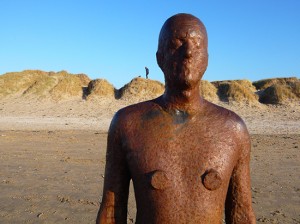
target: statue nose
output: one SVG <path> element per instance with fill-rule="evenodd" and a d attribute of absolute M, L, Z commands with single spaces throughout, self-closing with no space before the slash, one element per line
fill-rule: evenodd
<path fill-rule="evenodd" d="M 192 55 L 192 44 L 190 40 L 187 40 L 184 44 L 184 53 L 186 58 L 190 58 Z"/>

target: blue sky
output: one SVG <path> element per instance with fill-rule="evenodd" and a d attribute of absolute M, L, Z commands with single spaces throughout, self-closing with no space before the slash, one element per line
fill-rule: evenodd
<path fill-rule="evenodd" d="M 169 1 L 153 0 L 149 1 L 137 0 L 128 1 L 80 0 L 0 0 L 0 74 L 13 71 L 21 71 L 27 69 L 38 69 L 46 71 L 55 71 L 66 70 L 71 73 L 86 73 L 91 79 L 104 78 L 119 88 L 138 75 L 145 76 L 145 65 L 150 69 L 149 78 L 164 82 L 163 74 L 157 65 L 155 56 L 159 31 L 165 20 L 176 13 L 184 12 L 193 14 L 202 20 L 207 29 L 209 41 L 209 65 L 203 79 L 209 80 L 248 79 L 253 81 L 266 78 L 295 76 L 299 78 L 300 72 L 300 0 L 251 0 L 246 1 L 230 0 L 226 1 L 218 0 L 205 1 L 199 0 L 175 0 Z"/>

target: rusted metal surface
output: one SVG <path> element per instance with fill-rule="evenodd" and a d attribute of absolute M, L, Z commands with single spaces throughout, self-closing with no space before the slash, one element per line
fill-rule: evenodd
<path fill-rule="evenodd" d="M 129 180 L 133 179 L 137 208 L 136 223 L 146 224 L 151 223 L 222 223 L 223 214 L 225 209 L 226 223 L 255 223 L 255 217 L 252 209 L 249 166 L 250 154 L 250 145 L 249 134 L 241 118 L 233 112 L 215 105 L 201 98 L 199 91 L 200 81 L 207 67 L 208 59 L 206 30 L 200 19 L 188 14 L 177 14 L 167 20 L 161 29 L 157 54 L 157 61 L 165 76 L 166 88 L 165 93 L 157 99 L 129 106 L 118 111 L 112 121 L 109 131 L 103 197 L 96 223 L 127 223 L 127 207 Z"/>

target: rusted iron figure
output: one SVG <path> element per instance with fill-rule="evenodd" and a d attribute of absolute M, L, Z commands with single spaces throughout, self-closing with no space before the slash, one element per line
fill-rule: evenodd
<path fill-rule="evenodd" d="M 96 223 L 127 223 L 127 204 L 130 178 L 133 180 L 137 208 L 136 223 L 155 223 L 159 224 L 168 223 L 193 223 L 197 224 L 222 223 L 223 213 L 225 209 L 226 223 L 255 223 L 255 217 L 252 209 L 249 166 L 250 154 L 250 138 L 244 123 L 240 117 L 233 112 L 213 104 L 200 97 L 199 90 L 199 85 L 208 63 L 207 40 L 206 30 L 200 19 L 188 14 L 177 14 L 167 20 L 161 29 L 157 54 L 157 61 L 165 76 L 165 91 L 163 95 L 156 99 L 129 106 L 118 111 L 112 121 L 109 131 L 103 197 Z"/>

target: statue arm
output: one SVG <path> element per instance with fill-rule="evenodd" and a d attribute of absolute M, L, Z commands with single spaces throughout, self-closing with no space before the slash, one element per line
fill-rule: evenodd
<path fill-rule="evenodd" d="M 252 206 L 251 188 L 250 179 L 250 152 L 251 146 L 250 139 L 249 135 L 245 126 L 244 127 L 244 132 L 240 141 L 242 143 L 240 149 L 240 155 L 236 165 L 234 168 L 229 185 L 226 201 L 225 209 L 225 213 L 226 223 L 247 223 L 251 224 L 256 223 L 256 221 Z"/>
<path fill-rule="evenodd" d="M 108 135 L 105 173 L 103 193 L 101 205 L 98 214 L 96 223 L 98 224 L 127 223 L 127 208 L 129 187 L 130 175 L 128 168 L 124 151 L 122 147 L 120 132 L 118 130 L 118 125 L 114 117 Z"/>

